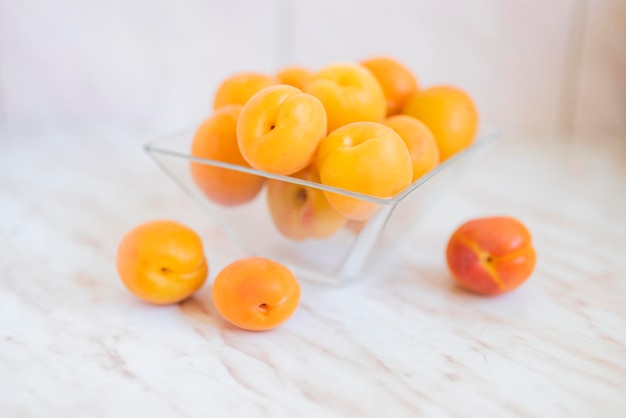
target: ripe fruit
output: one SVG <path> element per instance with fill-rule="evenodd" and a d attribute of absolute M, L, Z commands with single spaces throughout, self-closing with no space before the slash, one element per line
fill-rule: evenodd
<path fill-rule="evenodd" d="M 386 101 L 382 88 L 372 73 L 364 67 L 356 64 L 345 63 L 329 65 L 313 75 L 303 90 L 317 97 L 323 104 L 328 116 L 328 133 L 351 122 L 364 121 L 380 121 L 386 116 Z"/>
<path fill-rule="evenodd" d="M 286 85 L 277 85 L 265 89 L 254 95 L 242 109 L 237 126 L 237 134 L 239 149 L 246 160 L 253 168 L 273 173 L 288 175 L 303 169 L 312 161 L 319 144 L 326 132 L 327 123 L 325 110 L 318 99 L 294 87 Z"/>
<path fill-rule="evenodd" d="M 276 328 L 290 318 L 298 306 L 300 297 L 300 287 L 296 279 L 289 269 L 279 263 L 264 258 L 252 257 L 238 260 L 224 268 L 215 279 L 212 289 L 212 296 L 216 309 L 227 320 L 238 327 L 253 331 L 261 331 Z"/>
<path fill-rule="evenodd" d="M 184 225 L 171 221 L 152 221 L 136 227 L 125 235 L 118 248 L 117 259 L 117 269 L 122 282 L 133 294 L 146 301 L 157 304 L 170 304 L 178 302 L 187 298 L 200 288 L 205 282 L 208 272 L 208 267 L 203 251 L 203 247 L 200 237 L 193 231 Z"/>
<path fill-rule="evenodd" d="M 439 164 L 439 152 L 436 141 L 432 133 L 427 126 L 418 120 L 408 115 L 396 115 L 386 119 L 382 123 L 391 128 L 400 136 L 407 146 L 412 163 L 413 174 L 412 181 L 416 180 L 431 170 Z"/>
<path fill-rule="evenodd" d="M 295 66 L 289 66 L 282 69 L 276 74 L 277 83 L 290 85 L 299 89 L 303 89 L 308 82 L 312 75 L 311 71 L 303 67 Z"/>
<path fill-rule="evenodd" d="M 213 109 L 217 109 L 223 106 L 230 105 L 243 105 L 256 93 L 264 88 L 276 84 L 276 80 L 264 74 L 252 72 L 246 72 L 233 75 L 224 80 L 220 85 L 217 90 L 214 98 Z"/>
<path fill-rule="evenodd" d="M 406 145 L 394 130 L 380 123 L 372 122 L 355 122 L 337 129 L 327 136 L 320 145 L 316 163 L 322 184 L 381 198 L 392 197 L 410 184 L 412 177 L 411 160 Z M 377 207 L 374 203 L 330 192 L 324 192 L 331 206 L 338 212 L 351 219 L 358 220 L 367 220 Z"/>
<path fill-rule="evenodd" d="M 448 266 L 454 277 L 460 285 L 474 292 L 489 295 L 495 295 L 511 291 L 523 283 L 531 274 L 534 268 L 536 260 L 536 254 L 531 242 L 531 235 L 527 228 L 519 221 L 510 217 L 489 217 L 472 220 L 464 224 L 455 231 L 449 241 L 446 253 Z"/>
<path fill-rule="evenodd" d="M 389 57 L 376 57 L 362 61 L 361 65 L 371 71 L 381 85 L 386 99 L 388 116 L 400 113 L 408 99 L 417 91 L 418 85 L 415 77 L 411 71 L 401 63 L 394 59 Z"/>
<path fill-rule="evenodd" d="M 338 213 L 332 208 L 321 190 L 292 183 L 270 179 L 267 183 L 267 196 L 270 215 L 277 229 L 285 236 L 294 240 L 303 240 L 307 238 L 325 238 L 331 236 L 346 223 L 346 218 Z M 292 176 L 292 177 L 319 183 L 319 177 L 314 166 L 310 166 Z"/>
<path fill-rule="evenodd" d="M 219 161 L 246 167 L 250 167 L 241 154 L 237 142 L 236 128 L 241 106 L 235 105 L 229 105 L 217 109 L 212 116 L 205 120 L 198 129 L 193 140 L 191 154 L 196 157 Z M 207 197 L 213 201 L 225 205 L 238 205 L 252 200 L 262 188 L 264 179 L 263 177 L 233 170 L 196 162 L 190 162 L 191 171 L 194 181 Z"/>
<path fill-rule="evenodd" d="M 458 88 L 447 86 L 438 86 L 421 90 L 411 97 L 403 109 L 403 113 L 414 117 L 425 123 L 430 129 L 434 135 L 439 148 L 441 161 L 445 160 L 473 143 L 478 128 L 478 113 L 474 103 L 470 96 Z"/>

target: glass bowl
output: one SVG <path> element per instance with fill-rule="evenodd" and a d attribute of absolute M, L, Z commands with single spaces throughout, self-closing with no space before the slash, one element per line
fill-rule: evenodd
<path fill-rule="evenodd" d="M 191 145 L 196 130 L 196 126 L 147 143 L 144 148 L 154 161 L 190 196 L 205 207 L 231 240 L 248 255 L 266 257 L 285 264 L 300 278 L 334 284 L 345 283 L 360 277 L 366 262 L 376 262 L 372 254 L 381 254 L 399 244 L 415 230 L 419 219 L 428 209 L 434 199 L 447 189 L 476 157 L 478 152 L 499 136 L 494 128 L 483 130 L 472 145 L 444 162 L 392 198 L 378 198 L 332 187 L 304 179 L 268 173 L 254 169 L 213 160 L 197 158 L 190 154 Z M 273 217 L 268 205 L 268 189 L 272 183 L 275 190 L 277 185 L 292 186 L 289 190 L 304 193 L 333 193 L 376 208 L 372 216 L 366 222 L 348 221 L 328 237 L 297 240 L 287 237 L 277 226 L 276 221 L 289 228 L 287 217 Z M 236 205 L 222 205 L 209 198 L 195 182 L 191 170 L 192 164 L 200 164 L 260 177 L 264 184 L 259 193 L 251 201 Z"/>

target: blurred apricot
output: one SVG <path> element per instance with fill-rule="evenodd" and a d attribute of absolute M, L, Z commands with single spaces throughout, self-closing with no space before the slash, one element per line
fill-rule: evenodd
<path fill-rule="evenodd" d="M 202 242 L 199 236 L 191 229 L 174 221 L 161 220 L 146 223 L 138 226 L 127 233 L 123 238 L 118 248 L 117 257 L 117 270 L 123 283 L 131 293 L 148 302 L 156 304 L 170 304 L 179 302 L 189 297 L 203 285 L 208 273 L 208 266 L 204 255 Z"/>
<path fill-rule="evenodd" d="M 533 271 L 536 263 L 536 254 L 532 245 L 530 233 L 526 226 L 516 219 L 509 217 L 499 216 L 474 219 L 461 225 L 451 236 L 446 250 L 446 259 L 452 275 L 461 286 L 474 292 L 489 295 L 495 295 L 511 291 L 519 286 L 527 280 Z"/>
<path fill-rule="evenodd" d="M 217 109 L 223 106 L 230 105 L 243 105 L 255 94 L 262 89 L 270 86 L 276 84 L 276 80 L 273 78 L 261 73 L 251 72 L 241 72 L 233 75 L 222 81 L 218 88 L 214 97 L 213 109 Z"/>
<path fill-rule="evenodd" d="M 195 134 L 192 145 L 191 154 L 195 157 L 223 162 L 245 167 L 250 167 L 239 151 L 236 132 L 237 123 L 242 107 L 237 105 L 229 105 L 217 109 L 214 114 L 205 120 L 198 129 Z M 196 184 L 208 198 L 217 203 L 228 206 L 241 204 L 252 200 L 262 188 L 264 181 L 263 177 L 235 170 L 192 161 L 190 165 L 193 178 Z"/>
<path fill-rule="evenodd" d="M 346 218 L 337 212 L 331 207 L 322 191 L 315 188 L 278 180 L 270 179 L 267 183 L 267 197 L 269 210 L 273 223 L 284 236 L 294 240 L 303 240 L 309 238 L 325 238 L 331 236 L 346 223 Z M 313 164 L 303 170 L 292 175 L 292 177 L 318 183 L 320 182 L 319 175 Z"/>
<path fill-rule="evenodd" d="M 405 115 L 396 115 L 384 120 L 383 123 L 393 129 L 402 138 L 406 145 L 411 158 L 413 174 L 412 181 L 416 180 L 434 168 L 439 164 L 439 152 L 436 141 L 433 134 L 425 124 L 411 116 Z"/>
<path fill-rule="evenodd" d="M 410 98 L 403 109 L 403 113 L 414 117 L 426 124 L 434 135 L 439 148 L 441 161 L 445 160 L 472 144 L 475 139 L 478 126 L 478 113 L 472 98 L 464 91 L 455 87 L 447 86 L 436 86 L 419 91 Z"/>
<path fill-rule="evenodd" d="M 303 67 L 295 66 L 288 66 L 280 70 L 275 76 L 279 84 L 286 84 L 298 88 L 302 90 L 310 79 L 313 73 L 308 69 Z"/>
<path fill-rule="evenodd" d="M 234 325 L 247 330 L 256 331 L 263 331 L 278 327 L 290 318 L 298 306 L 300 298 L 300 285 L 290 270 L 281 264 L 265 258 L 255 257 L 249 257 L 233 262 L 223 269 L 216 277 L 212 289 L 212 296 L 216 309 L 225 319 Z"/>
<path fill-rule="evenodd" d="M 395 59 L 390 57 L 382 56 L 364 60 L 360 63 L 371 72 L 379 82 L 383 90 L 386 99 L 388 116 L 394 115 L 400 113 L 408 100 L 418 89 L 418 83 L 413 73 L 404 65 Z"/>
<path fill-rule="evenodd" d="M 380 84 L 371 72 L 361 65 L 350 63 L 340 63 L 327 66 L 314 74 L 306 85 L 304 91 L 318 98 L 324 106 L 328 117 L 328 133 L 351 122 L 370 121 L 380 122 L 386 115 L 386 100 Z"/>

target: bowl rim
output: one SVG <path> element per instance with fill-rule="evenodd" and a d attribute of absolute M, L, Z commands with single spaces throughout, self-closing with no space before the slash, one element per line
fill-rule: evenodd
<path fill-rule="evenodd" d="M 493 126 L 481 128 L 472 144 L 446 160 L 395 195 L 391 197 L 382 198 L 323 184 L 286 175 L 277 174 L 225 162 L 192 156 L 191 154 L 167 148 L 166 144 L 178 139 L 182 135 L 188 135 L 195 132 L 195 128 L 188 128 L 169 135 L 148 141 L 142 148 L 154 159 L 156 154 L 185 159 L 190 161 L 236 171 L 275 180 L 296 184 L 361 200 L 380 205 L 395 205 L 450 166 L 488 144 L 500 136 L 499 130 Z"/>

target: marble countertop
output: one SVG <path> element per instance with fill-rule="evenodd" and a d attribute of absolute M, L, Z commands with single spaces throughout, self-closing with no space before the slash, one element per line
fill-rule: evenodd
<path fill-rule="evenodd" d="M 238 254 L 199 206 L 178 189 L 143 152 L 141 139 L 129 132 L 102 131 L 94 133 L 11 133 L 0 139 L 0 417 L 13 417 L 413 417 L 543 416 L 548 417 L 626 417 L 626 140 L 585 140 L 505 136 L 485 153 L 469 172 L 434 205 L 407 244 L 400 251 L 385 255 L 356 283 L 337 288 L 303 281 L 302 305 L 288 323 L 273 332 L 251 333 L 234 329 L 219 318 L 209 298 L 210 286 L 179 306 L 155 307 L 136 300 L 124 289 L 115 272 L 116 247 L 123 234 L 135 225 L 158 217 L 178 220 L 201 232 L 211 266 L 211 278 Z M 529 282 L 515 292 L 496 298 L 478 298 L 454 286 L 444 264 L 444 247 L 451 232 L 467 218 L 503 213 L 522 219 L 531 230 L 538 253 L 537 269 Z"/>

